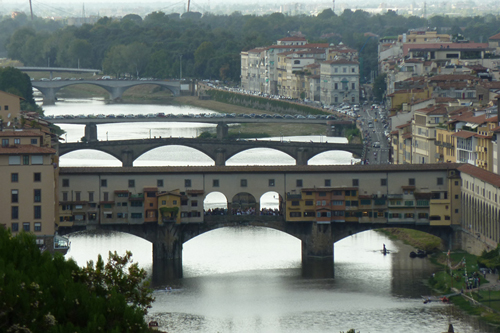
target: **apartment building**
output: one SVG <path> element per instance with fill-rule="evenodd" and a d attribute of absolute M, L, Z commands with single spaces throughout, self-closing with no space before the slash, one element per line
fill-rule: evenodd
<path fill-rule="evenodd" d="M 21 109 L 20 102 L 22 97 L 15 95 L 2 91 L 0 91 L 0 118 L 7 127 L 9 122 L 13 123 L 20 120 L 20 115 Z"/>
<path fill-rule="evenodd" d="M 36 237 L 39 245 L 52 249 L 54 240 L 55 224 L 57 213 L 56 206 L 57 164 L 56 151 L 49 147 L 43 146 L 46 134 L 37 129 L 27 130 L 4 129 L 0 130 L 0 137 L 2 144 L 0 148 L 0 183 L 5 187 L 0 193 L 0 210 L 4 215 L 1 224 L 16 234 L 22 231 L 33 233 Z"/>
<path fill-rule="evenodd" d="M 320 72 L 320 99 L 323 104 L 330 105 L 339 104 L 345 102 L 353 104 L 359 104 L 359 62 L 345 59 L 339 59 L 337 60 L 329 60 L 321 63 Z"/>
<path fill-rule="evenodd" d="M 436 135 L 436 129 L 440 124 L 444 123 L 447 112 L 446 108 L 441 105 L 429 107 L 415 111 L 414 118 L 412 122 L 412 135 L 413 139 L 412 160 L 414 164 L 436 163 L 438 160 L 435 154 L 436 149 L 435 145 Z"/>

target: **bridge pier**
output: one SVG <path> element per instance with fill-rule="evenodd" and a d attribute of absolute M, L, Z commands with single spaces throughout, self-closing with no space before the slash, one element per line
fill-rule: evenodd
<path fill-rule="evenodd" d="M 216 129 L 217 131 L 217 139 L 221 140 L 226 138 L 228 134 L 228 125 L 223 123 L 219 122 Z"/>
<path fill-rule="evenodd" d="M 56 100 L 55 93 L 56 95 L 56 90 L 53 88 L 47 88 L 43 89 L 39 89 L 43 96 L 43 105 L 55 105 Z"/>
<path fill-rule="evenodd" d="M 327 258 L 331 257 L 333 262 L 333 252 L 334 240 L 332 226 L 331 224 L 322 224 L 312 223 L 310 231 L 302 241 L 302 256 L 303 260 L 309 257 L 314 257 Z"/>
<path fill-rule="evenodd" d="M 94 123 L 87 123 L 85 127 L 85 137 L 88 143 L 89 142 L 94 142 L 98 141 L 97 132 L 97 125 Z"/>
<path fill-rule="evenodd" d="M 296 161 L 296 165 L 307 165 L 307 163 L 309 159 L 309 150 L 306 148 L 299 148 L 298 147 L 296 157 L 297 155 Z"/>
<path fill-rule="evenodd" d="M 123 149 L 121 153 L 122 159 L 121 157 L 122 166 L 125 167 L 133 167 L 134 156 L 133 155 L 133 151 L 129 149 Z"/>
<path fill-rule="evenodd" d="M 222 148 L 217 148 L 215 152 L 216 153 L 215 164 L 217 166 L 225 166 L 226 160 L 226 150 Z"/>

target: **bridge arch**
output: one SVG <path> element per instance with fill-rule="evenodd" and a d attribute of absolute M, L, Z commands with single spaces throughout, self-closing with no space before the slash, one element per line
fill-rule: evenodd
<path fill-rule="evenodd" d="M 311 155 L 308 161 L 307 165 L 321 165 L 342 164 L 349 164 L 353 163 L 358 160 L 353 156 L 354 154 L 346 150 L 326 150 L 318 153 L 317 154 Z"/>
<path fill-rule="evenodd" d="M 59 162 L 60 166 L 100 166 L 121 166 L 121 156 L 118 155 L 111 151 L 108 151 L 104 149 L 93 149 L 84 148 L 65 152 L 60 152 L 60 157 Z M 75 163 L 71 162 L 71 158 L 78 158 L 78 165 L 74 165 Z M 93 158 L 89 158 L 90 155 Z"/>
<path fill-rule="evenodd" d="M 278 192 L 274 191 L 268 191 L 260 196 L 260 211 L 261 215 L 270 215 L 274 216 L 283 214 L 283 198 Z"/>
<path fill-rule="evenodd" d="M 165 84 L 161 84 L 160 82 L 162 81 L 154 82 L 156 81 L 148 81 L 144 82 L 138 81 L 131 85 L 123 87 L 121 90 L 121 95 L 131 88 L 136 86 L 145 85 L 150 85 L 157 86 L 161 88 L 166 88 L 174 97 L 176 94 L 176 92 L 169 86 Z"/>
<path fill-rule="evenodd" d="M 233 196 L 231 203 L 231 211 L 232 215 L 255 215 L 260 210 L 256 201 L 255 197 L 251 194 L 247 192 L 240 192 Z"/>
<path fill-rule="evenodd" d="M 274 148 L 246 148 L 241 150 L 240 150 L 229 153 L 226 153 L 226 165 L 296 165 L 296 157 L 289 152 Z M 244 156 L 246 160 L 249 156 L 251 160 L 256 162 L 249 163 L 241 161 Z M 265 163 L 262 162 L 264 159 Z"/>
<path fill-rule="evenodd" d="M 135 157 L 133 162 L 134 166 L 156 166 L 160 165 L 183 166 L 187 164 L 181 161 L 186 161 L 186 155 L 190 155 L 194 158 L 187 165 L 191 165 L 210 166 L 215 164 L 215 160 L 211 155 L 211 151 L 197 147 L 193 147 L 187 144 L 183 145 L 159 143 L 159 144 L 139 152 L 139 156 Z"/>
<path fill-rule="evenodd" d="M 217 191 L 213 191 L 206 195 L 203 203 L 204 207 L 204 212 L 205 216 L 210 215 L 227 215 L 228 211 L 228 201 L 226 196 L 221 192 Z"/>

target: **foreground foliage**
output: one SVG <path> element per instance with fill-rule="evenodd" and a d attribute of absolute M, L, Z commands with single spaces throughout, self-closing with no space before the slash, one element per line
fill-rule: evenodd
<path fill-rule="evenodd" d="M 12 237 L 9 231 L 0 228 L 0 332 L 148 332 L 144 318 L 144 314 L 151 305 L 153 298 L 146 282 L 145 284 L 146 272 L 135 264 L 131 264 L 131 252 L 122 257 L 112 252 L 105 265 L 100 255 L 95 266 L 91 261 L 83 270 L 72 260 L 67 260 L 60 254 L 52 255 L 47 252 L 40 252 L 33 236 L 25 233 Z"/>

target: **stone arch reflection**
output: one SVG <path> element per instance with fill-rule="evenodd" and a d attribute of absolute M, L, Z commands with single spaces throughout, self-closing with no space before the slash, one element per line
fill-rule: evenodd
<path fill-rule="evenodd" d="M 259 205 L 256 201 L 255 197 L 251 194 L 246 192 L 241 192 L 237 194 L 232 198 L 231 207 L 231 211 L 232 215 L 254 215 L 260 210 Z"/>
<path fill-rule="evenodd" d="M 204 211 L 204 216 L 211 215 L 227 215 L 228 211 L 228 201 L 226 196 L 220 192 L 216 191 L 208 194 L 205 198 L 203 203 Z"/>

